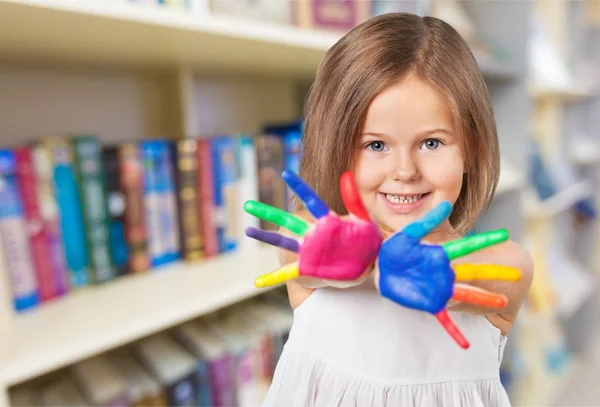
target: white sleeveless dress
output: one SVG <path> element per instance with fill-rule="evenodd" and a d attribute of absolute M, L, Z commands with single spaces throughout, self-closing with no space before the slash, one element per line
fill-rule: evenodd
<path fill-rule="evenodd" d="M 315 290 L 294 312 L 294 320 L 290 335 L 275 371 L 273 380 L 262 407 L 373 407 L 386 406 L 397 407 L 416 406 L 423 407 L 452 406 L 487 407 L 510 406 L 509 398 L 500 381 L 499 370 L 507 338 L 483 316 L 454 312 L 449 314 L 471 344 L 468 350 L 462 349 L 452 340 L 433 315 L 404 308 L 380 296 L 372 285 L 366 283 L 361 286 L 346 289 L 324 288 Z"/>

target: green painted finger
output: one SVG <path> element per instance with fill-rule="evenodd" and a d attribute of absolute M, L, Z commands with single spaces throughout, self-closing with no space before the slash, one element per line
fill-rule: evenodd
<path fill-rule="evenodd" d="M 510 235 L 506 229 L 500 229 L 498 230 L 494 230 L 448 242 L 442 245 L 450 260 L 463 256 L 492 245 L 506 241 Z"/>
<path fill-rule="evenodd" d="M 244 210 L 248 213 L 259 218 L 277 225 L 286 229 L 299 236 L 303 236 L 308 230 L 309 226 L 306 222 L 299 218 L 282 210 L 260 202 L 250 200 L 245 202 L 244 206 Z"/>

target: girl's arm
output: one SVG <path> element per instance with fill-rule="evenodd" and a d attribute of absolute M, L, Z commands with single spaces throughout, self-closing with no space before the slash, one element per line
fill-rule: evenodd
<path fill-rule="evenodd" d="M 459 311 L 472 313 L 480 315 L 489 315 L 496 314 L 501 318 L 512 324 L 520 308 L 528 293 L 533 278 L 534 268 L 532 259 L 525 249 L 513 241 L 507 241 L 507 242 L 476 252 L 457 261 L 453 264 L 464 263 L 494 264 L 520 268 L 521 274 L 521 279 L 515 282 L 503 281 L 477 281 L 469 282 L 469 285 L 489 291 L 506 295 L 509 301 L 507 307 L 498 312 L 497 309 L 489 308 L 461 303 L 451 302 L 447 308 L 452 311 Z"/>

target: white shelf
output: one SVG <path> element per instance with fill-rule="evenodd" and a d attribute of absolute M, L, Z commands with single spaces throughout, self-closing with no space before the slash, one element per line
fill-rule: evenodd
<path fill-rule="evenodd" d="M 233 73 L 287 76 L 312 79 L 325 52 L 341 38 L 342 33 L 301 29 L 293 26 L 255 21 L 205 13 L 192 13 L 179 10 L 128 3 L 116 0 L 0 0 L 0 47 L 3 59 L 20 62 L 47 62 L 55 64 L 80 64 L 142 68 L 168 68 L 187 66 L 200 72 L 217 73 Z M 492 61 L 481 61 L 480 70 L 489 78 L 509 78 L 517 75 L 517 71 Z"/>
<path fill-rule="evenodd" d="M 575 84 L 570 87 L 533 87 L 531 91 L 534 97 L 538 99 L 553 98 L 561 98 L 567 101 L 579 101 L 592 98 L 598 95 L 598 90 L 590 84 Z"/>
<path fill-rule="evenodd" d="M 0 386 L 10 386 L 16 384 L 127 343 L 264 292 L 254 287 L 253 282 L 256 276 L 276 269 L 278 264 L 274 247 L 264 246 L 258 249 L 248 250 L 242 253 L 227 254 L 195 264 L 178 263 L 153 270 L 149 273 L 122 277 L 105 285 L 84 288 L 52 303 L 48 303 L 33 311 L 16 317 L 8 326 L 8 331 L 2 334 L 0 344 Z"/>
<path fill-rule="evenodd" d="M 0 47 L 3 57 L 20 61 L 48 61 L 56 63 L 81 63 L 141 67 L 169 67 L 183 65 L 220 73 L 230 71 L 247 73 L 280 74 L 299 76 L 312 76 L 325 51 L 339 39 L 340 35 L 324 32 L 311 32 L 293 27 L 241 20 L 225 17 L 111 1 L 89 0 L 5 0 L 0 3 Z"/>

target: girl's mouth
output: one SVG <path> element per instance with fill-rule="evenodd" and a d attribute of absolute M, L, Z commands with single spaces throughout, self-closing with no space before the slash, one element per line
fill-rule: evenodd
<path fill-rule="evenodd" d="M 391 209 L 394 213 L 401 214 L 407 214 L 412 212 L 419 208 L 423 204 L 425 200 L 430 194 L 429 192 L 421 194 L 406 194 L 400 195 L 384 193 L 379 194 L 382 198 L 387 207 Z"/>

